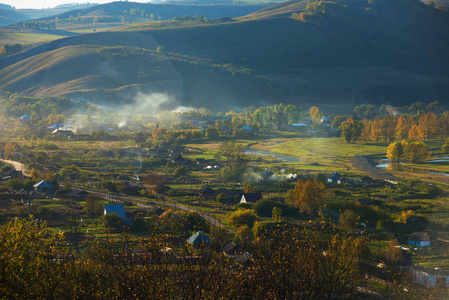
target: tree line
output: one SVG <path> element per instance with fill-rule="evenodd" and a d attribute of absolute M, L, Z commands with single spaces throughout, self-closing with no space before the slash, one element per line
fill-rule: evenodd
<path fill-rule="evenodd" d="M 23 28 L 35 29 L 48 30 L 55 30 L 56 28 L 56 22 L 54 21 L 27 21 L 22 23 Z"/>
<path fill-rule="evenodd" d="M 449 112 L 446 111 L 438 115 L 432 112 L 427 113 L 423 113 L 418 116 L 413 116 L 408 114 L 397 116 L 399 115 L 389 114 L 382 117 L 378 116 L 371 120 L 367 119 L 359 120 L 355 118 L 349 118 L 341 123 L 340 128 L 342 131 L 342 138 L 348 142 L 364 141 L 362 142 L 373 141 L 379 142 L 381 139 L 385 142 L 391 142 L 396 139 L 407 139 L 411 141 L 421 141 L 434 139 L 438 137 L 445 138 L 449 136 Z"/>

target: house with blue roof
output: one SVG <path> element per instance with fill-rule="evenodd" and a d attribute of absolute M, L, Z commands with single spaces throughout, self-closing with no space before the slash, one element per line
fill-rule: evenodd
<path fill-rule="evenodd" d="M 54 124 L 46 128 L 51 130 L 52 130 L 52 131 L 59 128 L 64 126 L 64 124 Z"/>
<path fill-rule="evenodd" d="M 130 224 L 130 218 L 126 216 L 123 204 L 105 204 L 104 213 L 104 215 L 111 214 L 116 214 L 121 218 L 125 220 L 126 224 Z"/>
<path fill-rule="evenodd" d="M 330 124 L 332 122 L 329 118 L 325 117 L 319 120 L 320 124 Z"/>
<path fill-rule="evenodd" d="M 19 120 L 23 123 L 27 123 L 31 124 L 32 123 L 31 116 L 27 114 L 24 115 L 20 117 L 19 116 Z"/>
<path fill-rule="evenodd" d="M 33 185 L 35 191 L 40 192 L 46 193 L 47 194 L 54 194 L 54 187 L 46 181 L 43 180 Z"/>
<path fill-rule="evenodd" d="M 203 232 L 201 231 L 199 231 L 197 232 L 189 238 L 187 240 L 188 243 L 193 245 L 196 246 L 202 245 L 209 244 L 211 243 L 211 239 Z"/>
<path fill-rule="evenodd" d="M 24 115 L 18 118 L 21 120 L 27 120 L 31 119 L 31 116 L 27 114 Z"/>

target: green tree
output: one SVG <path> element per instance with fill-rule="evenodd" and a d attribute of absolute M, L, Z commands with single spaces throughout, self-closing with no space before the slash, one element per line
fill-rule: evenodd
<path fill-rule="evenodd" d="M 350 143 L 350 142 L 359 140 L 360 137 L 363 131 L 363 124 L 361 121 L 357 120 L 354 121 L 352 118 L 350 118 L 346 120 L 341 124 L 340 128 L 342 131 L 341 137 L 347 142 Z"/>
<path fill-rule="evenodd" d="M 103 206 L 101 202 L 101 198 L 93 194 L 90 194 L 86 197 L 84 210 L 89 217 L 97 217 L 103 214 Z"/>
<path fill-rule="evenodd" d="M 119 215 L 115 213 L 111 213 L 103 216 L 103 223 L 106 229 L 110 230 L 112 232 L 121 232 L 123 228 L 123 219 L 119 217 Z"/>
<path fill-rule="evenodd" d="M 255 110 L 253 114 L 253 122 L 259 126 L 263 128 L 267 128 L 270 123 L 272 119 L 272 112 L 270 108 L 266 107 L 260 107 Z"/>
<path fill-rule="evenodd" d="M 211 127 L 213 126 L 206 128 L 205 134 L 206 138 L 213 139 L 215 139 L 219 137 L 219 133 L 216 127 Z"/>
<path fill-rule="evenodd" d="M 238 144 L 234 142 L 227 142 L 220 145 L 221 156 L 224 157 L 223 164 L 221 171 L 221 177 L 226 180 L 238 180 L 244 171 L 246 167 L 246 163 L 243 157 L 243 146 Z"/>

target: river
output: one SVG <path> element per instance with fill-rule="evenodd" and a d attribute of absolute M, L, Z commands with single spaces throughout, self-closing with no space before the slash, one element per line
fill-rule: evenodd
<path fill-rule="evenodd" d="M 435 175 L 448 176 L 449 178 L 449 173 L 437 172 L 430 171 L 412 167 L 404 165 L 400 162 L 392 162 L 388 160 L 390 159 L 385 158 L 384 159 L 380 159 L 376 167 L 379 168 L 394 171 L 404 171 L 423 174 L 430 174 Z M 426 163 L 432 163 L 437 164 L 441 162 L 449 162 L 449 157 L 445 156 L 435 156 L 430 160 L 426 161 Z"/>

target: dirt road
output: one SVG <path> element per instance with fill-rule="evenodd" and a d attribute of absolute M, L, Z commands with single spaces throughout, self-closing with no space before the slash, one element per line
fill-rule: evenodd
<path fill-rule="evenodd" d="M 23 164 L 19 162 L 10 160 L 6 160 L 2 159 L 2 162 L 10 165 L 13 166 L 14 169 L 18 171 L 21 171 L 23 175 L 28 176 L 28 174 L 25 170 L 24 164 Z"/>

